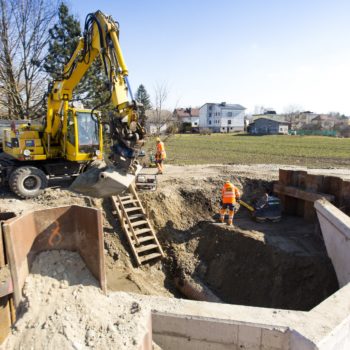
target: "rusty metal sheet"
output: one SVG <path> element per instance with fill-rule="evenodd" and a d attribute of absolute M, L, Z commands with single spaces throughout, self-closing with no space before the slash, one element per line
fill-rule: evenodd
<path fill-rule="evenodd" d="M 0 298 L 10 294 L 13 292 L 13 286 L 10 271 L 8 265 L 4 266 L 5 267 L 0 268 Z"/>
<path fill-rule="evenodd" d="M 5 247 L 4 243 L 4 239 L 3 235 L 1 222 L 5 221 L 14 217 L 15 217 L 15 214 L 12 212 L 0 212 L 0 268 L 4 267 L 7 264 Z"/>
<path fill-rule="evenodd" d="M 10 333 L 11 329 L 11 321 L 10 302 L 10 298 L 7 296 L 0 298 L 0 344 L 2 344 Z"/>
<path fill-rule="evenodd" d="M 73 205 L 69 206 L 46 209 L 31 212 L 4 222 L 3 227 L 8 258 L 13 281 L 14 295 L 14 302 L 16 307 L 18 306 L 22 295 L 22 289 L 26 278 L 29 273 L 32 262 L 37 254 L 42 251 L 63 249 L 78 252 L 95 278 L 98 280 L 103 291 L 106 292 L 106 281 L 104 259 L 103 230 L 102 227 L 102 215 L 101 211 L 97 209 Z"/>

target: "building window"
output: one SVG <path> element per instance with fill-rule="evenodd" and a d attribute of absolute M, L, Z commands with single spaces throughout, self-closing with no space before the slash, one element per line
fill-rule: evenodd
<path fill-rule="evenodd" d="M 211 125 L 211 120 L 207 123 L 210 125 Z"/>
<path fill-rule="evenodd" d="M 232 112 L 227 112 L 227 116 L 230 117 L 232 117 Z"/>
<path fill-rule="evenodd" d="M 209 110 L 212 110 L 212 106 L 209 106 Z"/>
<path fill-rule="evenodd" d="M 228 121 L 228 125 L 231 125 L 231 122 L 233 121 L 229 120 Z"/>
<path fill-rule="evenodd" d="M 209 117 L 213 116 L 212 115 L 212 113 L 209 113 Z"/>

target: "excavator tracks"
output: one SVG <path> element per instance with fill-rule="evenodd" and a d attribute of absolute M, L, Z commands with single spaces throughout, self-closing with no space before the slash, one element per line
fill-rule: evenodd
<path fill-rule="evenodd" d="M 118 215 L 123 230 L 126 235 L 134 256 L 139 266 L 152 260 L 164 258 L 164 253 L 157 238 L 154 230 L 150 222 L 134 187 L 130 186 L 128 193 L 121 195 L 111 197 L 113 205 Z"/>

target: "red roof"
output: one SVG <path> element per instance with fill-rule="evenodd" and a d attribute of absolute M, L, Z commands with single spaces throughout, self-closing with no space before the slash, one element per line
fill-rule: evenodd
<path fill-rule="evenodd" d="M 194 117 L 199 117 L 199 108 L 177 108 L 179 109 L 175 109 L 175 113 L 179 118 Z"/>

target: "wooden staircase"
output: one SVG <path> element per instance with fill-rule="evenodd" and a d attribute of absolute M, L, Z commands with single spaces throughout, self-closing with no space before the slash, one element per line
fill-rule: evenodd
<path fill-rule="evenodd" d="M 151 260 L 158 259 L 164 257 L 164 253 L 157 238 L 154 230 L 150 222 L 134 187 L 130 185 L 129 192 L 120 196 L 111 196 L 113 206 L 118 214 L 119 220 L 124 231 L 136 260 L 139 266 Z"/>

